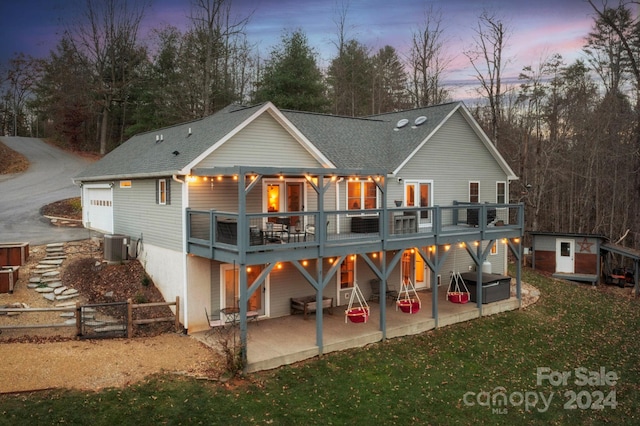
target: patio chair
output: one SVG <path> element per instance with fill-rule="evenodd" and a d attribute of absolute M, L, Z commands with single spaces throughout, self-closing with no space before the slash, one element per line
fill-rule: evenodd
<path fill-rule="evenodd" d="M 207 323 L 210 330 L 212 330 L 213 329 L 215 325 L 211 320 L 210 316 L 208 314 L 206 307 L 204 308 L 206 319 L 207 319 Z"/>
<path fill-rule="evenodd" d="M 371 292 L 370 301 L 376 301 L 380 302 L 380 285 L 381 283 L 379 279 L 375 278 L 370 280 L 369 283 L 371 287 Z M 385 294 L 385 299 L 396 300 L 398 295 L 397 291 L 387 287 Z"/>
<path fill-rule="evenodd" d="M 309 242 L 315 240 L 316 229 L 314 224 L 307 224 L 305 227 L 305 241 L 307 241 L 307 237 L 309 238 Z M 330 221 L 327 221 L 326 224 L 327 233 L 328 233 L 328 229 L 329 227 Z"/>

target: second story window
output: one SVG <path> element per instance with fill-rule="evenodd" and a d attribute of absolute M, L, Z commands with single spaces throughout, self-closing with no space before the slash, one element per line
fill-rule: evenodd
<path fill-rule="evenodd" d="M 478 203 L 479 201 L 479 187 L 480 183 L 478 182 L 472 181 L 470 182 L 469 183 L 469 202 L 474 203 Z"/>
<path fill-rule="evenodd" d="M 352 210 L 373 209 L 377 208 L 377 188 L 374 182 L 355 180 L 357 181 L 348 181 L 347 186 L 347 209 Z"/>

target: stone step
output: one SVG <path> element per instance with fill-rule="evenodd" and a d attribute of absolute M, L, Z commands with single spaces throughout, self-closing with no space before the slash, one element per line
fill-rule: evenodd
<path fill-rule="evenodd" d="M 63 247 L 64 243 L 60 243 L 62 242 L 58 243 L 50 243 L 46 245 L 46 248 L 59 248 Z"/>
<path fill-rule="evenodd" d="M 35 291 L 39 293 L 51 293 L 55 290 L 53 288 L 47 287 L 39 287 L 35 288 Z"/>
<path fill-rule="evenodd" d="M 121 331 L 126 331 L 126 326 L 122 324 L 117 324 L 119 325 L 110 325 L 102 327 L 98 327 L 93 330 L 98 333 L 102 332 Z"/>
<path fill-rule="evenodd" d="M 56 300 L 65 300 L 77 297 L 80 295 L 76 293 L 77 294 L 60 295 L 56 296 Z"/>
<path fill-rule="evenodd" d="M 43 296 L 46 299 L 53 302 L 54 300 L 55 302 L 56 297 L 54 293 L 44 293 Z"/>
<path fill-rule="evenodd" d="M 68 287 L 64 286 L 59 287 L 54 289 L 54 294 L 57 295 L 61 295 L 64 291 L 68 289 Z"/>
<path fill-rule="evenodd" d="M 37 264 L 34 269 L 36 270 L 51 269 L 55 270 L 57 265 L 45 264 Z"/>
<path fill-rule="evenodd" d="M 41 282 L 41 280 L 42 278 L 38 276 L 39 277 L 30 277 L 29 280 L 30 283 L 37 283 Z"/>
<path fill-rule="evenodd" d="M 63 285 L 61 281 L 54 281 L 46 283 L 48 287 L 56 289 L 62 287 Z"/>
<path fill-rule="evenodd" d="M 45 259 L 40 261 L 38 266 L 37 267 L 49 265 L 59 266 L 60 265 L 63 263 L 64 259 Z"/>
<path fill-rule="evenodd" d="M 77 289 L 69 288 L 62 292 L 62 295 L 71 295 L 79 293 Z"/>
<path fill-rule="evenodd" d="M 60 271 L 50 271 L 42 273 L 42 277 L 45 278 L 56 277 L 60 275 Z"/>
<path fill-rule="evenodd" d="M 61 317 L 66 318 L 75 318 L 75 312 L 64 312 L 60 314 Z M 83 320 L 91 320 L 95 317 L 94 316 L 93 314 L 86 314 L 86 312 L 83 316 Z"/>

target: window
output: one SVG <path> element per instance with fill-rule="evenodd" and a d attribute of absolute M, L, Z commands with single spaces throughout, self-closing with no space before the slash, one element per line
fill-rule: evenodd
<path fill-rule="evenodd" d="M 497 242 L 493 242 L 491 247 L 490 254 L 491 255 L 496 255 L 498 252 Z"/>
<path fill-rule="evenodd" d="M 170 182 L 166 179 L 158 179 L 156 182 L 156 203 L 161 205 L 165 205 L 170 204 Z"/>
<path fill-rule="evenodd" d="M 496 185 L 496 202 L 499 204 L 504 204 L 507 202 L 506 191 L 506 182 L 497 182 Z"/>
<path fill-rule="evenodd" d="M 299 212 L 304 210 L 305 198 L 305 190 L 304 183 L 301 179 L 293 180 L 269 180 L 265 179 L 263 183 L 263 211 L 271 213 L 284 213 Z M 301 220 L 304 221 L 304 217 L 298 216 L 282 215 L 289 218 L 290 224 L 294 225 Z M 276 216 L 269 217 L 268 221 L 272 222 L 276 222 Z"/>
<path fill-rule="evenodd" d="M 377 185 L 373 182 L 355 180 L 357 181 L 349 181 L 347 185 L 347 209 L 350 210 L 373 209 L 377 208 Z"/>
<path fill-rule="evenodd" d="M 344 260 L 340 268 L 340 289 L 352 288 L 354 284 L 355 268 L 355 255 L 348 255 Z"/>
<path fill-rule="evenodd" d="M 475 181 L 473 182 L 469 182 L 469 202 L 474 203 L 478 203 L 480 199 L 479 198 L 479 187 L 480 183 Z"/>
<path fill-rule="evenodd" d="M 405 205 L 409 207 L 430 207 L 432 204 L 432 193 L 431 189 L 432 181 L 420 181 L 416 182 L 405 182 Z M 429 210 L 420 210 L 419 214 L 420 218 L 420 225 L 424 225 L 430 223 L 429 218 Z"/>

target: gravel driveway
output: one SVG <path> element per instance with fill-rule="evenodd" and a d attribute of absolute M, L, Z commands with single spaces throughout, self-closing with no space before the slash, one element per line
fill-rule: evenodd
<path fill-rule="evenodd" d="M 88 160 L 45 143 L 41 139 L 21 137 L 0 137 L 0 141 L 10 148 L 26 156 L 30 163 L 29 169 L 23 173 L 8 175 L 0 175 L 0 242 L 26 241 L 33 245 L 38 245 L 56 242 L 74 241 L 91 237 L 89 231 L 84 229 L 55 227 L 40 215 L 40 208 L 52 202 L 80 196 L 80 187 L 73 184 L 72 178 L 90 164 Z"/>

